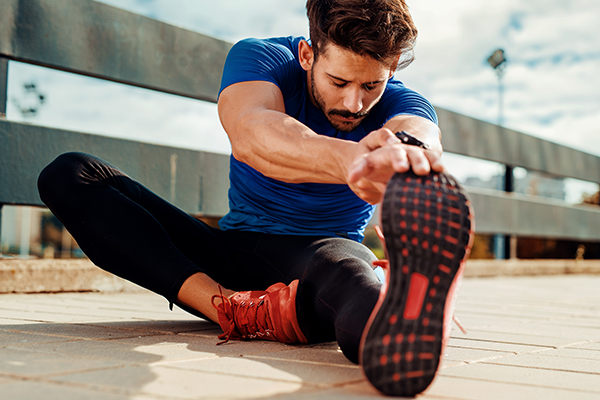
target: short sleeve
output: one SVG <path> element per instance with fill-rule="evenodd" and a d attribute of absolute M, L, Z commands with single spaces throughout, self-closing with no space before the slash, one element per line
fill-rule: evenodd
<path fill-rule="evenodd" d="M 425 118 L 437 124 L 438 122 L 437 115 L 433 106 L 425 97 L 413 90 L 408 88 L 401 82 L 393 78 L 389 81 L 385 92 L 378 105 L 380 116 L 383 120 L 384 124 L 391 119 L 400 115 L 413 115 Z"/>
<path fill-rule="evenodd" d="M 297 77 L 298 63 L 293 53 L 293 38 L 279 38 L 266 40 L 250 38 L 242 40 L 234 45 L 228 54 L 225 64 L 219 94 L 227 87 L 236 83 L 248 81 L 264 81 L 271 82 L 278 86 L 284 95 L 288 89 L 289 82 L 295 82 Z"/>

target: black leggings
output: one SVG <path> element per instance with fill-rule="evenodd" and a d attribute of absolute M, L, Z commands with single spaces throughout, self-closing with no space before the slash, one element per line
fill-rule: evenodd
<path fill-rule="evenodd" d="M 106 162 L 90 155 L 81 153 L 68 153 L 60 156 L 41 172 L 38 183 L 41 198 L 75 238 L 83 251 L 97 266 L 165 297 L 170 303 L 175 303 L 181 284 L 194 273 L 202 272 L 230 290 L 262 290 L 277 282 L 289 283 L 295 279 L 301 279 L 296 302 L 301 328 L 311 342 L 337 340 L 346 357 L 357 363 L 360 338 L 367 320 L 377 301 L 381 285 L 370 264 L 377 258 L 364 245 L 345 238 L 276 235 L 244 231 L 215 229 L 194 218 L 159 197 Z"/>

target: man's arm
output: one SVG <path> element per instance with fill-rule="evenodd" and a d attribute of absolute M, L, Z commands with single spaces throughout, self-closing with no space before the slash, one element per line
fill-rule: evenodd
<path fill-rule="evenodd" d="M 251 81 L 231 85 L 222 91 L 218 105 L 220 119 L 231 141 L 233 156 L 269 177 L 286 182 L 295 183 L 307 182 L 348 184 L 358 196 L 371 203 L 380 201 L 387 182 L 395 172 L 407 172 L 411 163 L 416 173 L 425 174 L 430 171 L 430 163 L 435 170 L 440 170 L 439 157 L 441 146 L 439 142 L 439 132 L 436 125 L 420 117 L 396 117 L 389 121 L 384 128 L 375 131 L 359 142 L 354 142 L 318 135 L 303 124 L 286 114 L 283 97 L 278 87 L 273 83 L 261 81 Z M 413 146 L 404 145 L 394 135 L 395 130 L 405 130 L 432 146 L 432 150 L 424 151 Z"/>
<path fill-rule="evenodd" d="M 275 84 L 265 81 L 251 81 L 231 85 L 222 91 L 218 104 L 219 115 L 224 128 L 230 138 L 233 156 L 238 160 L 247 164 L 265 175 L 278 180 L 293 183 L 309 182 L 324 183 L 346 183 L 347 170 L 355 157 L 364 152 L 357 143 L 319 135 L 295 119 L 285 114 L 284 99 L 279 89 Z"/>

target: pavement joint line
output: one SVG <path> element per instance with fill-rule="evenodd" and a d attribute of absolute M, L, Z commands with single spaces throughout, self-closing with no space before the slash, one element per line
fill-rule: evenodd
<path fill-rule="evenodd" d="M 511 353 L 513 354 L 507 354 L 503 356 L 492 356 L 483 358 L 476 360 L 469 360 L 463 361 L 467 364 L 482 364 L 491 361 L 505 358 L 510 357 L 517 356 L 520 354 L 516 353 Z"/>
<path fill-rule="evenodd" d="M 543 367 L 539 366 L 521 365 L 517 365 L 509 364 L 511 365 L 501 364 L 497 364 L 492 362 L 487 361 L 479 364 L 488 365 L 501 365 L 526 369 L 543 370 L 547 371 L 564 372 L 591 375 L 596 376 L 600 376 L 600 372 L 581 371 L 577 370 L 572 370 L 556 368 Z"/>
<path fill-rule="evenodd" d="M 3 345 L 1 345 L 0 348 L 15 349 L 23 349 L 29 346 L 43 344 L 39 342 L 21 342 L 17 344 Z M 69 340 L 59 340 L 55 341 L 43 342 L 44 345 L 56 344 L 60 344 L 74 342 L 81 342 L 84 340 L 78 339 L 71 339 Z M 15 346 L 17 347 L 12 347 Z"/>
<path fill-rule="evenodd" d="M 140 365 L 133 363 L 125 363 L 121 364 L 117 364 L 112 366 L 91 368 L 85 369 L 80 369 L 73 371 L 65 371 L 57 373 L 52 373 L 40 374 L 33 376 L 21 375 L 17 374 L 5 373 L 0 373 L 0 376 L 4 376 L 18 378 L 22 380 L 31 380 L 48 381 L 52 381 L 51 377 L 52 378 L 56 378 L 64 376 L 73 375 L 110 370 L 117 369 L 134 366 L 136 367 Z M 99 358 L 91 357 L 90 358 L 98 359 Z M 56 382 L 63 382 L 61 381 L 53 381 Z"/>
<path fill-rule="evenodd" d="M 448 365 L 444 365 L 440 366 L 439 370 L 447 369 L 451 368 L 460 367 L 468 364 L 464 361 L 458 361 L 454 364 Z"/>
<path fill-rule="evenodd" d="M 448 344 L 446 348 L 453 348 L 469 350 L 475 350 L 491 352 L 496 352 L 506 354 L 519 354 L 519 352 L 508 351 L 506 350 L 489 349 L 485 349 L 473 347 L 466 347 Z M 553 349 L 549 349 L 547 350 L 551 350 Z"/>
<path fill-rule="evenodd" d="M 351 369 L 359 369 L 359 366 L 354 364 L 350 365 L 339 364 L 322 362 L 303 360 L 293 360 L 283 358 L 254 355 L 250 355 L 248 356 L 244 356 L 244 358 L 262 359 L 267 360 L 273 360 L 278 361 L 298 363 L 303 364 L 318 365 L 322 366 L 339 367 Z"/>
<path fill-rule="evenodd" d="M 467 380 L 472 380 L 484 382 L 488 382 L 504 384 L 538 388 L 557 389 L 567 391 L 571 391 L 581 393 L 590 393 L 595 394 L 600 393 L 600 391 L 580 389 L 560 387 L 558 386 L 549 386 L 529 383 L 512 381 L 508 382 L 505 380 L 488 378 L 472 377 L 460 377 L 452 375 L 447 375 L 441 372 L 440 371 L 439 376 L 443 376 L 445 378 Z M 499 365 L 497 366 L 512 367 L 517 367 L 515 366 Z M 573 371 L 560 371 L 563 372 L 569 372 L 573 373 Z M 489 364 L 492 365 L 497 365 L 495 364 Z"/>
<path fill-rule="evenodd" d="M 492 333 L 503 334 L 514 335 L 518 335 L 529 336 L 533 338 L 539 338 L 562 339 L 567 339 L 567 336 L 552 336 L 534 333 L 527 332 L 525 333 L 521 332 L 517 332 L 503 331 L 504 326 L 499 326 L 497 329 L 489 330 L 478 328 L 472 328 L 471 330 L 475 332 Z"/>
<path fill-rule="evenodd" d="M 70 340 L 64 340 L 67 341 L 74 341 L 89 340 L 93 340 L 95 339 L 86 338 L 82 338 L 74 336 L 61 335 L 52 333 L 46 333 L 32 332 L 20 330 L 6 329 L 0 329 L 0 332 L 7 332 L 19 334 L 27 333 L 28 334 L 34 334 L 39 336 L 52 337 L 68 339 Z"/>
<path fill-rule="evenodd" d="M 547 345 L 533 344 L 516 342 L 512 342 L 495 340 L 490 340 L 473 338 L 463 337 L 456 337 L 452 336 L 451 338 L 455 340 L 461 340 L 459 339 L 468 340 L 490 343 L 497 343 L 515 345 L 546 348 L 551 349 L 556 349 L 559 347 Z M 483 331 L 486 332 L 492 332 L 490 331 Z"/>
<path fill-rule="evenodd" d="M 185 398 L 171 396 L 167 397 L 158 394 L 145 392 L 137 390 L 125 389 L 120 387 L 108 386 L 80 382 L 64 381 L 60 381 L 52 379 L 48 379 L 48 376 L 36 376 L 34 377 L 0 373 L 0 377 L 5 377 L 9 379 L 27 382 L 33 382 L 46 384 L 56 386 L 84 389 L 99 393 L 108 393 L 118 395 L 132 396 L 141 395 L 147 396 L 150 398 L 169 400 L 178 399 L 183 399 Z"/>
<path fill-rule="evenodd" d="M 319 389 L 324 388 L 332 388 L 335 384 L 326 383 L 308 382 L 303 380 L 298 376 L 299 380 L 295 380 L 275 378 L 271 377 L 259 376 L 252 376 L 235 373 L 220 372 L 204 370 L 195 370 L 195 372 L 211 375 L 225 376 L 248 379 L 252 379 L 262 381 L 299 384 L 303 387 L 315 388 Z M 342 384 L 353 384 L 361 382 L 365 382 L 363 378 L 346 381 Z M 159 367 L 175 370 L 179 370 L 181 369 L 171 366 L 161 366 Z"/>
<path fill-rule="evenodd" d="M 139 365 L 158 366 L 167 366 L 176 364 L 180 364 L 188 362 L 201 361 L 206 361 L 213 360 L 221 358 L 221 356 L 217 355 L 211 355 L 213 356 L 200 357 L 196 358 L 184 359 L 164 361 L 159 361 L 147 364 L 141 364 Z"/>

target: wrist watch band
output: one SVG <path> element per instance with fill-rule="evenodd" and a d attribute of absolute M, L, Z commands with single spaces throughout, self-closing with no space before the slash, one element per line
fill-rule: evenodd
<path fill-rule="evenodd" d="M 427 144 L 423 142 L 411 135 L 404 131 L 402 131 L 395 134 L 404 144 L 417 146 L 423 149 L 428 149 L 430 148 L 429 144 Z"/>

